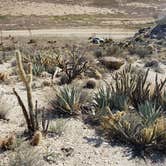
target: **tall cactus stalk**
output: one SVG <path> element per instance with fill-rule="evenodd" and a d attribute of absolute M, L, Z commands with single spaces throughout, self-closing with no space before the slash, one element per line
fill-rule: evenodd
<path fill-rule="evenodd" d="M 23 113 L 27 123 L 28 129 L 31 132 L 35 132 L 33 131 L 38 130 L 38 126 L 36 121 L 35 120 L 35 112 L 33 103 L 32 94 L 32 86 L 31 88 L 32 80 L 32 66 L 31 62 L 28 66 L 28 73 L 27 75 L 23 67 L 22 61 L 22 57 L 20 51 L 16 51 L 16 56 L 17 64 L 19 75 L 25 86 L 27 91 L 28 110 L 30 111 L 27 111 L 25 105 L 24 106 L 23 102 L 18 94 L 15 90 L 16 89 L 13 89 L 14 93 L 16 96 L 21 107 L 22 107 Z"/>

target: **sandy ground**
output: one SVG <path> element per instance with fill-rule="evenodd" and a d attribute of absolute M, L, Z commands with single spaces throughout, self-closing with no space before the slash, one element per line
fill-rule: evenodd
<path fill-rule="evenodd" d="M 60 4 L 48 3 L 44 2 L 40 3 L 33 2 L 31 3 L 24 1 L 2 1 L 0 5 L 0 14 L 3 15 L 7 15 L 9 14 L 13 16 L 28 15 L 33 15 L 44 16 L 42 15 L 52 16 L 57 15 L 55 16 L 74 14 L 113 14 L 120 11 L 114 9 L 102 8 L 92 7 L 76 5 L 70 5 Z"/>
<path fill-rule="evenodd" d="M 12 15 L 16 16 L 21 15 L 40 15 L 38 16 L 47 15 L 52 15 L 50 16 L 57 15 L 80 14 L 109 14 L 121 13 L 126 14 L 134 9 L 136 13 L 137 12 L 137 8 L 141 9 L 141 8 L 146 10 L 153 9 L 154 12 L 158 10 L 162 10 L 166 7 L 162 4 L 164 4 L 164 1 L 149 2 L 149 1 L 142 2 L 142 1 L 131 2 L 129 3 L 128 1 L 124 2 L 118 2 L 119 6 L 114 7 L 113 1 L 107 2 L 108 5 L 103 7 L 101 1 L 100 3 L 96 2 L 96 4 L 101 4 L 101 6 L 99 5 L 95 7 L 95 6 L 88 5 L 87 1 L 78 2 L 74 3 L 75 2 L 71 0 L 70 2 L 74 2 L 70 4 L 68 1 L 61 1 L 62 4 L 58 3 L 56 2 L 58 1 L 45 1 L 47 0 L 39 1 L 35 1 L 15 0 L 9 0 L 5 1 L 1 0 L 0 7 L 0 14 L 5 15 Z M 95 2 L 89 1 L 89 3 L 95 4 Z M 128 7 L 132 8 L 130 9 L 130 11 Z M 103 4 L 105 3 L 104 1 Z"/>
<path fill-rule="evenodd" d="M 148 2 L 137 1 L 135 2 L 126 1 L 126 2 L 119 3 L 118 2 L 119 6 L 113 5 L 114 1 L 109 2 L 105 0 L 103 4 L 109 4 L 107 5 L 103 5 L 102 6 L 102 2 L 97 1 L 95 6 L 95 2 L 90 1 L 89 3 L 84 3 L 88 1 L 79 2 L 74 2 L 73 0 L 69 1 L 65 1 L 59 2 L 61 1 L 45 0 L 40 1 L 38 0 L 33 1 L 27 0 L 8 0 L 6 1 L 0 0 L 0 25 L 1 29 L 25 29 L 29 27 L 33 29 L 42 29 L 59 27 L 61 28 L 70 27 L 92 26 L 101 27 L 128 26 L 130 25 L 131 27 L 146 24 L 152 23 L 154 20 L 154 16 L 164 15 L 166 7 L 166 3 L 164 1 Z"/>

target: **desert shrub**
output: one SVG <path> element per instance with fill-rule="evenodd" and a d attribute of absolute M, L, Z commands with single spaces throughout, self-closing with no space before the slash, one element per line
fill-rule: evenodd
<path fill-rule="evenodd" d="M 130 47 L 128 50 L 131 55 L 135 54 L 139 56 L 141 58 L 143 58 L 153 53 L 151 51 L 148 47 L 144 46 L 141 46 L 137 45 L 136 46 Z"/>
<path fill-rule="evenodd" d="M 59 88 L 61 89 L 56 89 L 55 93 L 56 95 L 56 97 L 50 102 L 53 112 L 59 115 L 61 114 L 64 115 L 72 116 L 80 114 L 81 109 L 81 105 L 87 100 L 85 98 L 81 98 L 81 89 L 73 86 L 69 86 L 65 85 L 66 86 Z"/>
<path fill-rule="evenodd" d="M 121 56 L 123 54 L 124 50 L 124 48 L 118 43 L 110 41 L 112 42 L 110 44 L 108 40 L 108 44 L 107 42 L 101 45 L 97 52 L 94 53 L 94 55 L 98 58 L 106 56 L 115 56 L 113 57 Z"/>
<path fill-rule="evenodd" d="M 124 51 L 122 47 L 121 47 L 117 44 L 112 44 L 111 46 L 107 48 L 106 52 L 106 56 L 116 56 L 114 57 L 122 55 L 123 51 Z"/>
<path fill-rule="evenodd" d="M 122 94 L 122 95 L 115 93 L 112 92 L 111 95 L 110 102 L 110 106 L 111 110 L 121 110 L 119 111 L 126 109 L 125 107 L 128 107 L 129 102 L 129 98 L 125 95 Z"/>
<path fill-rule="evenodd" d="M 135 74 L 135 72 L 131 65 L 127 66 L 123 69 L 123 71 L 115 73 L 115 75 L 112 75 L 113 81 L 114 81 L 112 85 L 111 83 L 111 88 L 114 94 L 115 93 L 120 95 L 131 96 L 132 92 L 136 86 L 137 78 L 137 74 Z"/>
<path fill-rule="evenodd" d="M 101 125 L 103 129 L 108 135 L 109 137 L 123 142 L 129 144 L 133 145 L 136 148 L 142 151 L 148 149 L 155 148 L 159 150 L 164 150 L 165 145 L 166 127 L 165 118 L 162 113 L 160 109 L 155 107 L 156 106 L 149 102 L 144 103 L 146 104 L 139 105 L 139 112 L 135 111 L 119 111 L 113 114 L 110 114 L 106 116 L 101 117 Z"/>
<path fill-rule="evenodd" d="M 90 79 L 85 83 L 87 84 L 83 87 L 85 88 L 92 89 L 96 88 L 96 81 L 94 79 Z"/>
<path fill-rule="evenodd" d="M 101 48 L 97 48 L 99 49 L 94 50 L 94 56 L 98 58 L 99 58 L 103 56 L 103 50 Z"/>
<path fill-rule="evenodd" d="M 34 64 L 33 67 L 33 75 L 36 76 L 40 76 L 42 72 L 46 71 L 45 70 L 44 66 L 41 64 Z"/>
<path fill-rule="evenodd" d="M 57 58 L 58 63 L 58 67 L 60 67 L 64 73 L 67 79 L 67 82 L 68 84 L 72 82 L 72 80 L 73 80 L 82 74 L 87 70 L 89 66 L 88 61 L 86 55 L 85 56 L 86 51 L 79 47 L 73 46 L 72 48 L 68 48 L 66 51 L 66 53 L 68 55 L 63 54 Z"/>
<path fill-rule="evenodd" d="M 0 52 L 0 60 L 3 64 L 4 63 L 12 59 L 13 57 L 13 50 L 6 50 L 8 49 L 4 47 L 2 47 L 2 52 Z M 10 47 L 8 48 L 10 49 Z"/>
<path fill-rule="evenodd" d="M 34 150 L 35 149 L 27 145 L 23 145 L 25 146 L 21 146 L 18 148 L 16 150 L 10 157 L 9 162 L 9 166 L 40 166 L 44 164 L 44 161 L 43 163 L 42 158 L 38 151 Z"/>
<path fill-rule="evenodd" d="M 66 126 L 67 121 L 65 119 L 59 118 L 61 119 L 56 119 L 55 123 L 52 123 L 49 128 L 49 132 L 54 133 L 59 136 L 60 136 L 64 133 Z"/>
<path fill-rule="evenodd" d="M 147 126 L 143 124 L 141 120 L 139 115 L 135 113 L 118 112 L 112 116 L 106 117 L 103 118 L 103 126 L 106 131 L 110 132 L 110 136 L 113 138 L 117 138 L 122 141 L 127 143 L 132 144 L 138 148 L 144 148 L 157 144 L 157 139 L 159 135 L 164 134 L 162 133 L 163 131 L 160 133 L 159 134 L 156 130 L 156 126 L 157 128 L 155 121 L 153 121 L 151 125 L 147 127 Z"/>

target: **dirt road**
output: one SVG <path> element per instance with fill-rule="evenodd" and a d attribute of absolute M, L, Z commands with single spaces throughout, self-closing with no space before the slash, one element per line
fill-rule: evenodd
<path fill-rule="evenodd" d="M 75 38 L 73 37 L 86 38 L 92 36 L 97 36 L 101 37 L 106 38 L 120 39 L 130 37 L 134 35 L 135 31 L 136 30 L 124 29 L 95 29 L 83 28 L 85 29 L 78 28 L 74 28 L 72 29 L 42 29 L 27 31 L 29 30 L 12 30 L 2 31 L 2 36 L 5 37 L 9 36 L 20 37 L 26 37 L 30 36 L 30 32 L 31 33 L 33 37 L 66 37 Z"/>

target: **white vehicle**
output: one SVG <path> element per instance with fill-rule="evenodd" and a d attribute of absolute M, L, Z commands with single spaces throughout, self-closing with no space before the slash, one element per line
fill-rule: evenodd
<path fill-rule="evenodd" d="M 90 37 L 89 39 L 91 43 L 95 44 L 99 44 L 104 43 L 104 39 L 103 38 L 95 37 Z"/>

